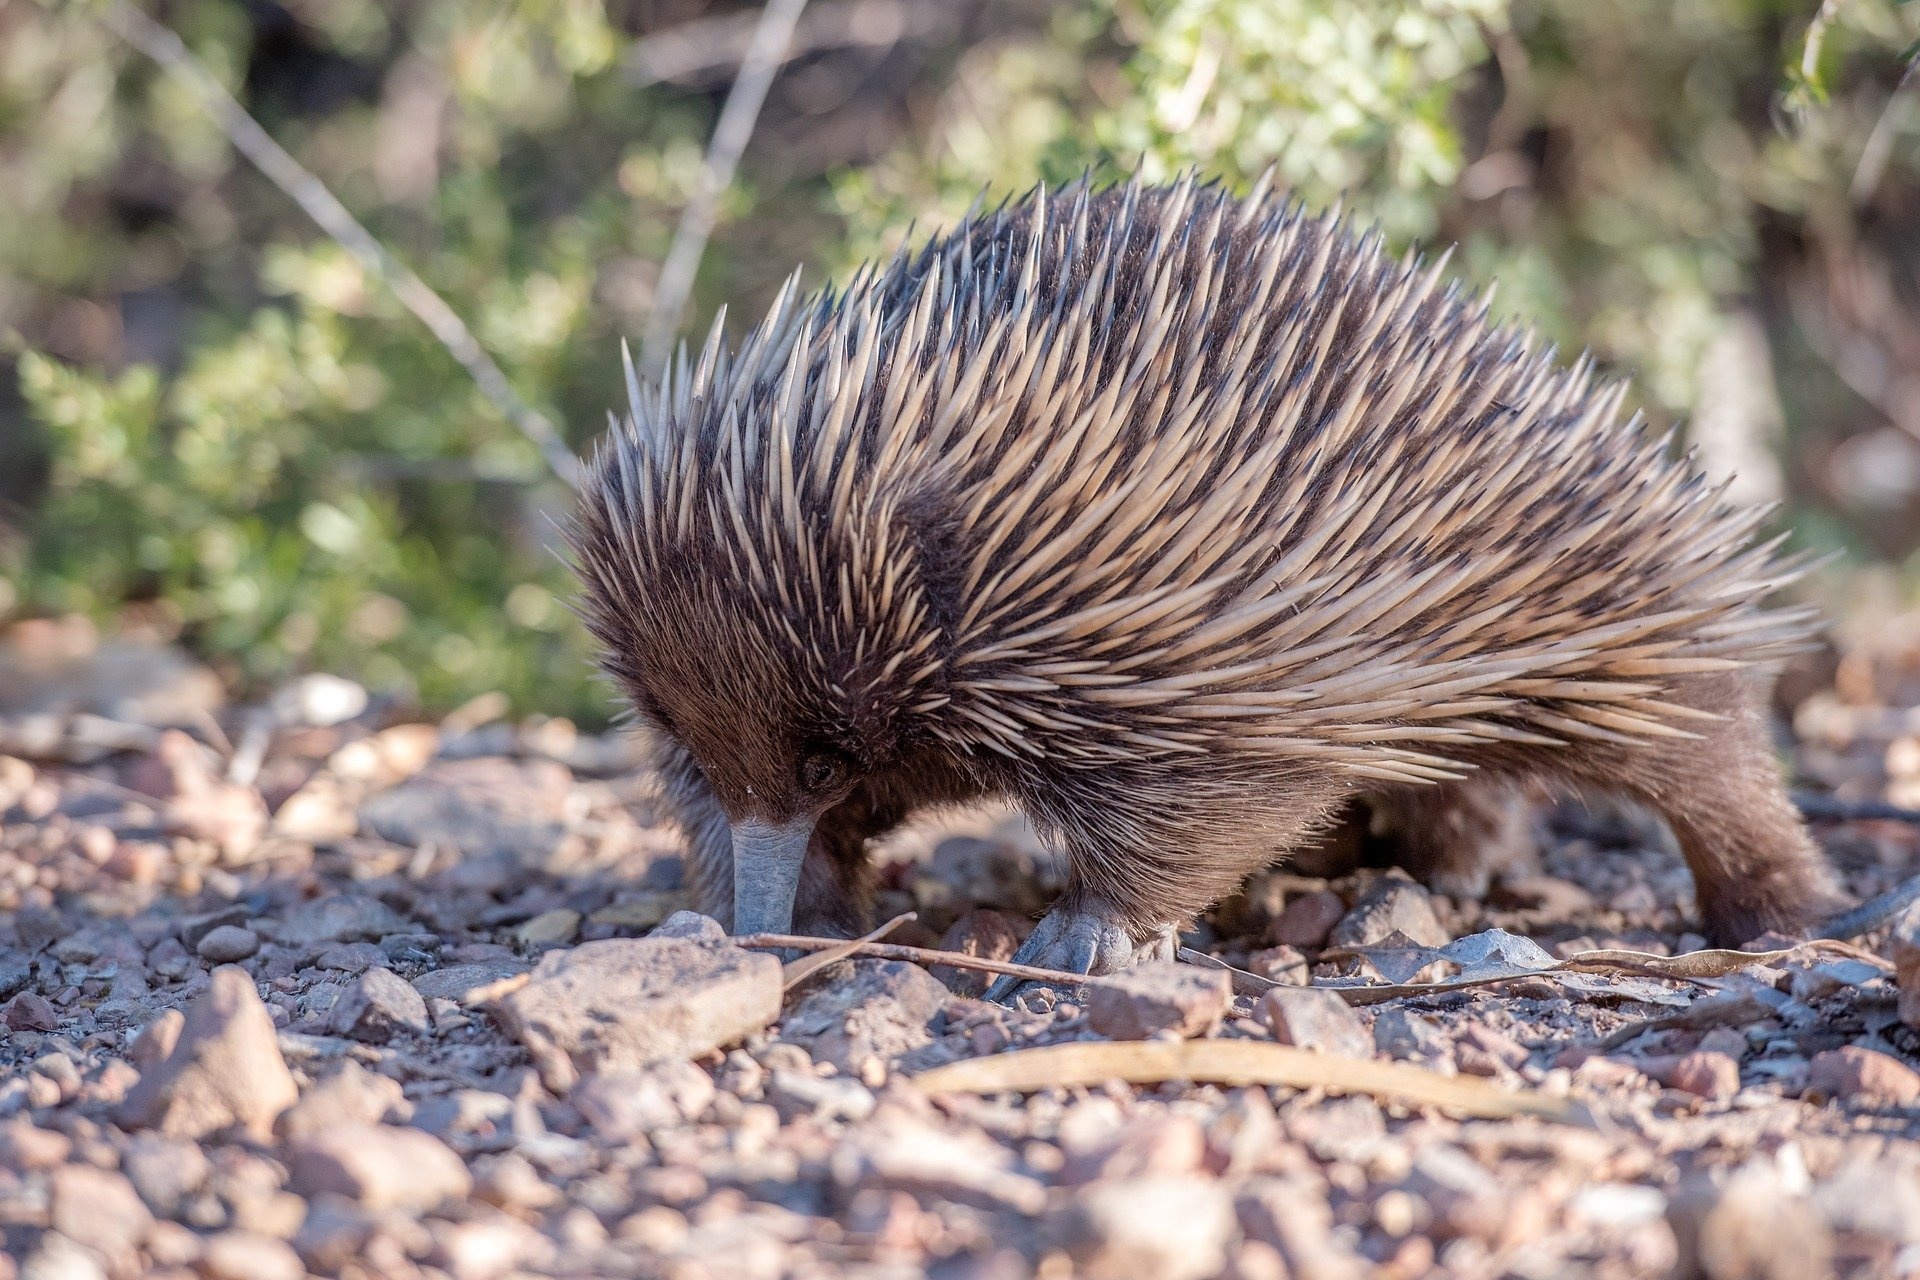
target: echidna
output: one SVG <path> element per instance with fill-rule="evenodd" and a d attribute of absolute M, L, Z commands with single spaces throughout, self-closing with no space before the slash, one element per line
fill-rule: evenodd
<path fill-rule="evenodd" d="M 1831 900 L 1830 878 L 1785 793 L 1759 710 L 1757 670 L 1806 641 L 1810 615 L 1758 602 L 1797 569 L 1750 539 L 1764 513 L 1735 511 L 1580 362 L 1563 369 L 1440 274 L 1259 188 L 1245 197 L 1193 181 L 1034 193 L 804 302 L 789 288 L 734 352 L 717 322 L 695 364 L 682 357 L 656 390 L 628 375 L 631 414 L 598 449 L 573 535 L 588 622 L 645 729 L 689 840 L 691 873 L 705 908 L 739 931 L 854 931 L 871 897 L 866 844 L 922 807 L 998 796 L 1021 806 L 1067 857 L 1070 888 L 1019 953 L 1026 962 L 1092 973 L 1168 952 L 1174 928 L 1303 841 L 1349 797 L 1397 794 L 1470 850 L 1479 821 L 1475 779 L 1532 778 L 1629 794 L 1667 819 L 1685 853 L 1708 934 L 1726 944 L 1805 923 Z"/>

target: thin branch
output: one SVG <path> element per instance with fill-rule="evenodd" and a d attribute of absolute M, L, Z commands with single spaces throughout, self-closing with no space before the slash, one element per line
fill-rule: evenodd
<path fill-rule="evenodd" d="M 579 483 L 579 463 L 552 422 L 525 402 L 513 389 L 507 377 L 454 310 L 368 231 L 320 181 L 278 144 L 181 41 L 173 31 L 123 0 L 116 0 L 101 12 L 109 28 L 186 86 L 240 152 L 371 273 L 381 279 L 459 363 L 502 415 L 536 446 L 554 474 L 574 487 Z"/>
<path fill-rule="evenodd" d="M 851 954 L 970 969 L 1060 986 L 1079 986 L 1095 980 L 1087 975 L 994 960 L 962 953 L 890 943 L 826 939 L 795 935 L 761 933 L 731 937 L 732 945 L 755 950 L 823 950 L 847 947 Z"/>
<path fill-rule="evenodd" d="M 664 368 L 707 244 L 717 220 L 720 203 L 732 180 L 775 74 L 782 63 L 807 0 L 768 0 L 715 128 L 697 186 L 683 213 L 661 272 L 642 345 L 642 366 L 650 376 Z"/>

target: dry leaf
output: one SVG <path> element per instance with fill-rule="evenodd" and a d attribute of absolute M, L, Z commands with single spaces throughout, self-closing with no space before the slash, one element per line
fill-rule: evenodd
<path fill-rule="evenodd" d="M 1019 1050 L 947 1064 L 916 1075 L 912 1079 L 926 1092 L 1032 1092 L 1055 1087 L 1092 1087 L 1115 1079 L 1138 1085 L 1178 1080 L 1233 1085 L 1274 1085 L 1366 1094 L 1388 1101 L 1439 1108 L 1478 1118 L 1532 1116 L 1591 1128 L 1595 1122 L 1585 1107 L 1573 1100 L 1505 1089 L 1477 1079 L 1449 1077 L 1410 1064 L 1357 1061 L 1264 1041 L 1215 1039 L 1172 1042 L 1079 1042 Z"/>

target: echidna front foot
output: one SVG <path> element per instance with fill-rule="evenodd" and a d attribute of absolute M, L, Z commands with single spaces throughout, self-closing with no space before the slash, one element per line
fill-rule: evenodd
<path fill-rule="evenodd" d="M 1013 956 L 1013 963 L 1077 974 L 1094 975 L 1113 972 L 1148 960 L 1173 959 L 1178 945 L 1173 925 L 1166 923 L 1141 936 L 1122 911 L 1098 898 L 1080 897 L 1070 904 L 1063 901 L 1044 917 Z M 1004 975 L 986 993 L 984 998 L 1004 1003 L 1026 982 Z"/>

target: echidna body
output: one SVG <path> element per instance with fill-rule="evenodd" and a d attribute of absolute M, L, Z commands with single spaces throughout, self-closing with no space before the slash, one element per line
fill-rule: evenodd
<path fill-rule="evenodd" d="M 738 930 L 853 930 L 869 896 L 865 843 L 924 806 L 996 796 L 1022 806 L 1068 857 L 1071 888 L 1022 949 L 1025 960 L 1087 972 L 1165 950 L 1173 928 L 1308 837 L 1347 798 L 1388 792 L 1455 837 L 1438 862 L 1458 863 L 1476 841 L 1476 780 L 1530 778 L 1623 791 L 1664 815 L 1686 851 L 1708 930 L 1723 942 L 1802 923 L 1830 899 L 1828 876 L 1781 788 L 1749 673 L 1806 641 L 1810 617 L 1757 602 L 1793 572 L 1750 538 L 1761 515 L 1735 510 L 1577 366 L 1562 369 L 1441 276 L 1261 190 L 1243 198 L 1192 182 L 1033 194 L 806 302 L 789 289 L 735 352 L 714 334 L 656 390 L 629 383 L 631 412 L 598 451 L 574 534 L 588 621 L 647 730 L 687 835 L 703 905 Z"/>

